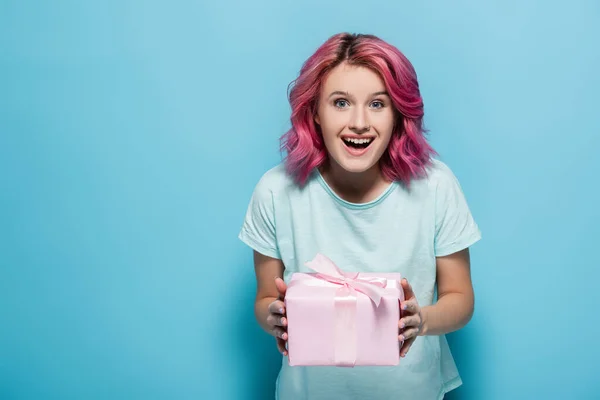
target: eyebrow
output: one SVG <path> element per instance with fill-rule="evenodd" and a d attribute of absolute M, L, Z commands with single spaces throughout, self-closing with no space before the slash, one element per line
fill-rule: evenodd
<path fill-rule="evenodd" d="M 343 95 L 349 97 L 353 97 L 348 92 L 342 91 L 333 91 L 329 96 L 329 98 L 333 97 L 335 95 Z M 372 94 L 371 93 L 371 97 L 379 96 L 380 95 L 384 95 L 389 96 L 388 92 L 386 91 L 379 91 Z"/>

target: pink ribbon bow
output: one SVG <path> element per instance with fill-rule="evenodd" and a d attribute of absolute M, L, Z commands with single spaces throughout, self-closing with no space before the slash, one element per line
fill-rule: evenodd
<path fill-rule="evenodd" d="M 361 292 L 369 297 L 374 302 L 376 306 L 379 306 L 382 297 L 385 292 L 384 289 L 388 280 L 384 278 L 366 277 L 361 277 L 359 272 L 353 273 L 343 271 L 328 258 L 321 254 L 317 254 L 313 260 L 304 264 L 316 272 L 316 277 L 332 283 L 341 285 L 348 290 L 352 295 L 354 291 Z"/>

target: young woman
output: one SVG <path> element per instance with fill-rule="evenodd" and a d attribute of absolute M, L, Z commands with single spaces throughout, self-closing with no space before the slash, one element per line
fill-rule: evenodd
<path fill-rule="evenodd" d="M 285 162 L 266 172 L 256 185 L 239 238 L 254 250 L 254 261 L 258 287 L 255 308 L 256 318 L 265 331 L 275 336 L 283 361 L 276 387 L 276 398 L 281 400 L 318 399 L 439 399 L 462 383 L 444 335 L 466 325 L 473 313 L 474 296 L 470 275 L 469 247 L 480 239 L 480 231 L 471 214 L 458 181 L 447 165 L 434 158 L 435 153 L 426 140 L 422 126 L 423 104 L 415 71 L 405 56 L 393 46 L 374 36 L 343 33 L 331 37 L 305 62 L 290 92 L 291 128 L 282 138 L 282 145 L 287 154 Z M 395 367 L 291 367 L 287 364 L 285 295 L 287 283 L 294 272 L 313 272 L 305 266 L 318 252 L 324 254 L 344 270 L 366 272 L 401 272 L 406 300 L 400 304 L 402 316 L 398 322 L 401 363 Z"/>

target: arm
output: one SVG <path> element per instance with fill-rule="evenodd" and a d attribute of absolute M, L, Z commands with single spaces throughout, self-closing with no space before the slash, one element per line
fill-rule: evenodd
<path fill-rule="evenodd" d="M 417 335 L 440 335 L 455 331 L 465 326 L 472 317 L 474 306 L 474 296 L 470 273 L 470 260 L 469 247 L 481 238 L 479 229 L 472 216 L 458 180 L 449 168 L 442 163 L 439 167 L 435 192 L 435 227 L 434 248 L 435 253 L 444 255 L 436 258 L 436 267 L 438 299 L 436 303 L 430 306 L 420 307 L 409 283 L 403 279 L 402 284 L 405 294 L 405 300 L 402 304 L 403 316 L 399 322 L 399 339 L 403 344 L 400 356 L 405 356 Z M 457 246 L 461 246 L 464 250 L 456 251 Z"/>
<path fill-rule="evenodd" d="M 255 271 L 257 282 L 257 293 L 255 301 L 255 316 L 260 326 L 268 333 L 276 337 L 278 347 L 281 353 L 286 355 L 285 342 L 287 340 L 285 311 L 284 298 L 286 290 L 286 286 L 282 278 L 283 276 L 284 266 L 281 260 L 263 255 L 258 252 L 254 251 L 254 259 Z"/>
<path fill-rule="evenodd" d="M 474 309 L 474 293 L 470 273 L 470 254 L 468 248 L 450 255 L 438 257 L 436 262 L 437 274 L 438 299 L 435 304 L 421 308 L 422 320 L 422 325 L 419 335 L 441 335 L 455 331 L 465 326 L 471 319 Z"/>

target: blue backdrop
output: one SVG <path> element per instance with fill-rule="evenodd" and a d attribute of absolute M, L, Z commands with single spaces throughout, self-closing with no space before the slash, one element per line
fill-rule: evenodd
<path fill-rule="evenodd" d="M 31 2 L 3 0 L 0 11 L 0 399 L 270 399 L 280 360 L 272 339 L 260 331 L 252 316 L 255 284 L 250 250 L 236 239 L 253 186 L 264 171 L 279 162 L 278 137 L 289 127 L 286 89 L 304 61 L 327 37 L 340 31 L 374 33 L 403 50 L 418 70 L 432 144 L 459 178 L 485 238 L 471 250 L 477 310 L 468 328 L 448 336 L 465 383 L 450 399 L 596 399 L 600 299 L 596 241 L 600 236 L 599 221 L 600 123 L 598 117 L 600 85 L 600 4 L 596 1 L 388 2 L 254 1 L 177 1 Z"/>

